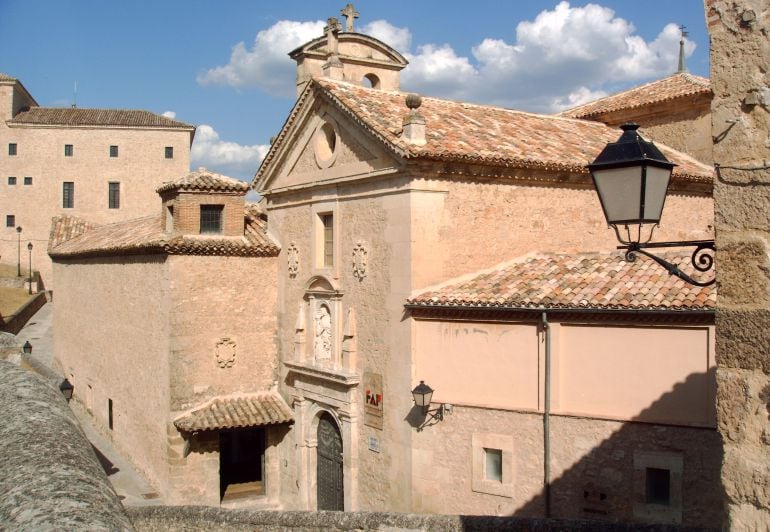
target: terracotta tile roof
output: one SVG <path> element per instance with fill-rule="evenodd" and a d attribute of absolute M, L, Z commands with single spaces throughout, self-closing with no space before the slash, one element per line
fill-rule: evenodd
<path fill-rule="evenodd" d="M 607 143 L 617 141 L 621 130 L 595 122 L 548 115 L 540 115 L 496 107 L 424 97 L 418 111 L 426 120 L 426 144 L 422 146 L 412 144 L 401 137 L 403 119 L 409 111 L 405 104 L 406 93 L 380 90 L 323 78 L 315 78 L 298 100 L 278 138 L 273 144 L 255 177 L 255 183 L 259 180 L 276 154 L 276 149 L 290 129 L 312 90 L 319 91 L 401 157 L 464 162 L 509 167 L 530 168 L 588 174 L 585 165 L 594 160 Z M 658 145 L 666 156 L 678 165 L 674 171 L 675 180 L 712 183 L 714 170 L 691 157 L 666 146 Z"/>
<path fill-rule="evenodd" d="M 171 190 L 218 192 L 236 192 L 247 193 L 250 188 L 250 184 L 233 178 L 212 172 L 202 167 L 177 180 L 161 184 L 156 191 L 159 193 Z"/>
<path fill-rule="evenodd" d="M 81 218 L 70 215 L 62 215 L 53 217 L 51 231 L 49 237 L 48 250 L 58 245 L 92 229 L 94 225 Z"/>
<path fill-rule="evenodd" d="M 278 254 L 280 248 L 267 233 L 266 221 L 259 207 L 248 203 L 244 209 L 245 224 L 244 235 L 235 237 L 205 235 L 192 235 L 170 236 L 162 230 L 160 216 L 147 217 L 116 223 L 92 227 L 86 231 L 72 235 L 69 239 L 59 238 L 49 246 L 49 255 L 55 259 L 62 259 L 99 256 L 111 256 L 133 254 L 170 254 L 193 255 L 244 256 L 273 256 Z M 74 223 L 67 217 L 59 217 L 54 220 L 53 234 L 67 235 L 66 227 Z"/>
<path fill-rule="evenodd" d="M 615 254 L 540 254 L 528 255 L 461 281 L 445 283 L 442 287 L 427 291 L 409 299 L 406 304 L 425 307 L 435 306 L 519 309 L 601 309 L 664 311 L 714 310 L 717 290 L 713 287 L 694 287 L 670 275 L 652 260 L 640 255 L 634 263 L 627 263 L 619 252 Z M 690 253 L 661 253 L 666 259 L 676 263 L 686 271 L 690 258 Z"/>
<path fill-rule="evenodd" d="M 277 392 L 261 392 L 263 393 L 216 397 L 176 418 L 173 422 L 178 429 L 189 432 L 270 425 L 288 423 L 293 422 L 293 414 L 290 407 Z"/>
<path fill-rule="evenodd" d="M 33 107 L 19 113 L 6 123 L 10 125 L 54 125 L 68 127 L 87 126 L 110 127 L 136 127 L 182 129 L 194 131 L 194 126 L 146 111 L 140 110 L 99 109 L 77 108 L 58 108 Z"/>
<path fill-rule="evenodd" d="M 711 94 L 711 87 L 709 79 L 694 75 L 686 73 L 677 73 L 667 77 L 605 97 L 559 113 L 560 116 L 576 118 L 592 118 L 615 111 L 638 108 L 656 103 L 703 94 Z"/>

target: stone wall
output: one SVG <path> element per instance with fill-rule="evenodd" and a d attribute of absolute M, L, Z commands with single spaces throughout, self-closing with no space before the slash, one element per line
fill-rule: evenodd
<path fill-rule="evenodd" d="M 54 358 L 74 387 L 74 398 L 94 417 L 95 425 L 111 438 L 117 448 L 141 470 L 159 491 L 165 492 L 168 475 L 166 456 L 166 434 L 170 401 L 169 382 L 169 360 L 170 342 L 168 265 L 165 256 L 127 256 L 54 262 L 54 273 L 61 282 L 57 290 L 54 308 Z M 111 405 L 113 428 L 108 428 Z"/>
<path fill-rule="evenodd" d="M 283 532 L 290 530 L 307 532 L 324 531 L 357 531 L 364 530 L 393 531 L 397 530 L 441 532 L 470 532 L 496 530 L 503 530 L 515 532 L 554 532 L 559 531 L 624 532 L 636 531 L 659 532 L 695 530 L 712 530 L 708 528 L 694 528 L 669 525 L 627 525 L 615 523 L 599 523 L 587 521 L 554 519 L 548 520 L 508 517 L 427 515 L 374 512 L 284 512 L 235 511 L 198 507 L 145 507 L 128 509 L 129 514 L 137 530 L 143 532 L 164 532 L 168 530 L 203 531 L 208 532 L 254 530 L 269 532 Z"/>
<path fill-rule="evenodd" d="M 770 160 L 770 51 L 770 2 L 766 0 L 705 0 L 706 14 L 711 43 L 711 78 L 714 94 L 712 105 L 712 134 L 714 138 L 714 161 L 722 167 L 714 190 L 718 276 L 717 342 L 718 424 L 724 443 L 722 482 L 726 495 L 728 526 L 736 530 L 766 528 L 770 520 L 770 366 L 770 218 L 770 173 L 766 161 Z"/>
<path fill-rule="evenodd" d="M 134 530 L 94 453 L 60 392 L 33 374 L 7 362 L 0 361 L 0 408 L 3 413 L 3 422 L 0 426 L 0 438 L 3 450 L 3 463 L 0 469 L 0 530 Z"/>
<path fill-rule="evenodd" d="M 545 185 L 527 181 L 497 180 L 458 180 L 420 179 L 413 186 L 421 191 L 412 193 L 414 209 L 413 262 L 414 279 L 413 288 L 418 289 L 459 276 L 466 275 L 533 252 L 571 253 L 615 250 L 617 242 L 614 232 L 607 226 L 597 194 L 588 184 L 572 185 Z M 655 233 L 656 241 L 712 238 L 713 234 L 713 200 L 705 194 L 686 194 L 681 191 L 668 196 L 660 226 Z M 540 176 L 522 172 L 522 177 L 545 180 L 556 176 Z"/>

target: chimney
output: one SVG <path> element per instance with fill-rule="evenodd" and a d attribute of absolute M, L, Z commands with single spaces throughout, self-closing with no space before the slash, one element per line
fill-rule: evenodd
<path fill-rule="evenodd" d="M 404 117 L 403 122 L 402 138 L 415 145 L 421 146 L 426 144 L 426 122 L 423 116 L 418 113 L 417 109 L 421 106 L 422 100 L 418 94 L 408 94 L 405 101 L 406 105 L 410 110 L 410 113 Z"/>

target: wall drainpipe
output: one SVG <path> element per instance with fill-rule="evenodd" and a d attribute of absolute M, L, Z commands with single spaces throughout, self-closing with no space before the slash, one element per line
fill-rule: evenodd
<path fill-rule="evenodd" d="M 550 475 L 550 410 L 551 388 L 551 346 L 550 327 L 548 321 L 546 312 L 543 312 L 541 321 L 543 333 L 545 338 L 545 364 L 544 387 L 544 414 L 543 418 L 544 438 L 544 480 L 545 502 L 545 518 L 551 518 Z"/>

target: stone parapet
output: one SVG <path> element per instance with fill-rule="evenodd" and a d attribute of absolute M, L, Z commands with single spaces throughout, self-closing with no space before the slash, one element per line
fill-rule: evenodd
<path fill-rule="evenodd" d="M 395 530 L 459 532 L 498 530 L 530 532 L 573 531 L 642 531 L 657 532 L 703 530 L 707 529 L 666 525 L 652 525 L 605 523 L 592 521 L 483 516 L 407 514 L 378 512 L 325 512 L 263 511 L 232 510 L 192 506 L 132 507 L 127 511 L 139 532 L 157 532 L 169 530 L 201 531 L 240 530 L 258 530 L 266 532 L 294 530 L 299 531 L 349 531 L 372 530 L 391 531 Z"/>
<path fill-rule="evenodd" d="M 134 530 L 91 447 L 59 391 L 34 375 L 8 362 L 0 361 L 0 409 L 3 413 L 3 422 L 0 426 L 0 439 L 3 443 L 3 464 L 0 469 L 0 530 Z"/>

